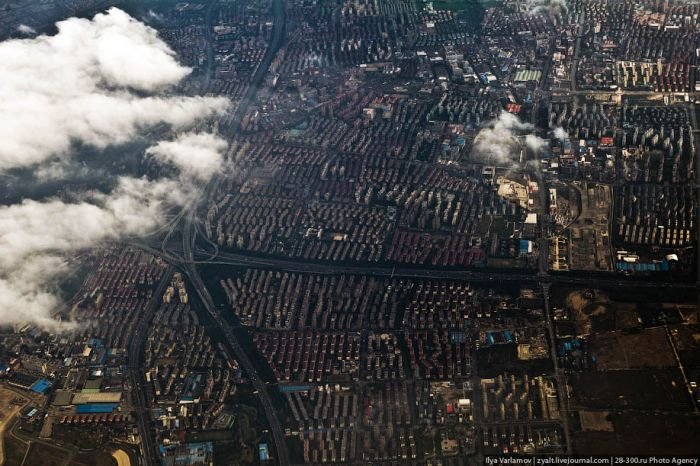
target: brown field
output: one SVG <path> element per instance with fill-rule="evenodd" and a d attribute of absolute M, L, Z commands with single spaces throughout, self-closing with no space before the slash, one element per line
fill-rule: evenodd
<path fill-rule="evenodd" d="M 587 409 L 627 409 L 677 411 L 692 411 L 692 404 L 679 370 L 675 369 L 648 369 L 644 370 L 628 370 L 597 372 L 582 372 L 569 375 L 568 384 L 572 387 L 570 404 L 572 408 Z"/>
<path fill-rule="evenodd" d="M 12 435 L 7 434 L 4 439 L 5 462 L 3 466 L 19 466 L 21 465 L 28 448 L 27 444 Z"/>
<path fill-rule="evenodd" d="M 612 423 L 608 418 L 610 413 L 607 411 L 579 411 L 579 418 L 582 431 L 599 431 L 612 432 L 614 431 L 614 427 Z"/>
<path fill-rule="evenodd" d="M 692 415 L 682 415 L 630 412 L 626 413 L 610 412 L 610 418 L 614 428 L 614 432 L 576 432 L 572 435 L 574 446 L 574 453 L 584 455 L 647 455 L 654 454 L 697 455 L 700 451 L 700 419 Z"/>
<path fill-rule="evenodd" d="M 593 332 L 593 327 L 594 321 L 604 318 L 612 312 L 613 305 L 605 294 L 599 291 L 587 293 L 579 291 L 573 291 L 566 296 L 565 301 L 566 307 L 571 311 L 572 319 L 575 323 L 577 335 L 587 335 Z"/>
<path fill-rule="evenodd" d="M 6 452 L 8 458 L 17 456 L 15 451 L 9 451 L 5 452 L 5 438 L 7 427 L 12 424 L 13 419 L 17 414 L 26 404 L 28 400 L 24 397 L 19 395 L 15 392 L 4 387 L 0 387 L 0 418 L 0 446 L 0 464 L 4 464 Z M 15 442 L 11 442 L 12 448 L 20 447 Z M 23 400 L 19 403 L 12 401 L 18 401 Z"/>
<path fill-rule="evenodd" d="M 91 453 L 83 453 L 76 456 L 67 466 L 117 466 L 117 462 L 112 455 L 102 452 L 93 452 Z"/>
<path fill-rule="evenodd" d="M 632 333 L 610 332 L 593 335 L 590 339 L 590 354 L 596 357 L 597 368 L 601 370 L 641 368 L 673 367 L 677 365 L 672 349 L 668 341 L 664 328 L 658 327 Z"/>
<path fill-rule="evenodd" d="M 57 466 L 64 466 L 68 461 L 70 456 L 69 453 L 58 448 L 52 447 L 42 444 L 32 443 L 30 450 L 25 461 L 25 464 L 32 465 Z"/>

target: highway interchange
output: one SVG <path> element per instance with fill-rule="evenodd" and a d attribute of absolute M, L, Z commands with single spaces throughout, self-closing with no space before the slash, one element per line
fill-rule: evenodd
<path fill-rule="evenodd" d="M 538 272 L 477 270 L 452 270 L 402 267 L 341 265 L 262 257 L 221 251 L 201 234 L 197 213 L 199 207 L 218 180 L 211 181 L 199 200 L 190 203 L 173 219 L 164 238 L 156 242 L 152 240 L 139 240 L 129 244 L 165 258 L 172 265 L 155 292 L 153 301 L 144 314 L 129 348 L 130 360 L 129 369 L 138 428 L 142 439 L 143 465 L 152 466 L 157 457 L 148 418 L 148 396 L 140 365 L 148 326 L 174 266 L 186 275 L 207 313 L 226 338 L 226 349 L 230 357 L 235 358 L 251 382 L 266 417 L 277 463 L 284 466 L 290 464 L 282 426 L 273 405 L 266 385 L 236 338 L 231 325 L 217 310 L 211 295 L 199 273 L 198 267 L 208 265 L 224 265 L 272 269 L 290 272 L 322 274 L 360 274 L 369 276 L 420 279 L 460 280 L 473 282 L 501 284 L 510 283 L 538 283 L 543 290 L 545 298 L 545 313 L 550 340 L 554 338 L 553 319 L 549 301 L 549 290 L 552 285 L 568 285 L 605 288 L 611 287 L 636 289 L 652 286 L 658 289 L 691 290 L 697 288 L 696 282 L 678 281 L 651 281 L 647 278 L 604 275 L 583 276 L 569 273 L 557 274 L 548 273 L 548 241 L 546 224 L 546 193 L 541 189 L 540 204 L 540 264 Z M 236 111 L 234 122 L 239 123 L 249 105 L 253 102 L 274 58 L 284 39 L 285 31 L 284 0 L 273 0 L 272 8 L 274 20 L 271 44 L 253 77 L 253 82 Z M 562 409 L 567 410 L 564 375 L 558 365 L 554 345 L 551 349 L 559 392 L 562 396 Z M 571 453 L 570 429 L 564 424 L 566 448 Z M 211 250 L 206 250 L 196 244 L 198 236 L 207 241 Z M 206 20 L 211 29 L 212 1 L 207 9 Z M 542 186 L 542 171 L 537 169 L 535 175 Z M 210 46 L 208 66 L 213 64 L 213 50 Z M 205 88 L 209 87 L 211 68 L 208 68 Z M 181 233 L 182 243 L 175 244 L 176 233 Z M 576 56 L 580 45 L 580 38 L 576 44 Z M 695 121 L 694 109 L 691 105 L 692 117 Z"/>
<path fill-rule="evenodd" d="M 188 203 L 170 224 L 170 228 L 162 243 L 160 254 L 173 265 L 179 265 L 193 286 L 205 309 L 226 337 L 226 345 L 245 372 L 255 388 L 258 399 L 266 415 L 278 465 L 285 466 L 289 464 L 289 457 L 282 427 L 271 401 L 267 388 L 235 337 L 230 326 L 215 309 L 213 301 L 197 270 L 194 258 L 193 248 L 197 232 L 196 212 L 199 201 Z M 129 367 L 130 379 L 134 389 L 134 406 L 141 443 L 143 465 L 152 466 L 157 456 L 148 419 L 148 396 L 143 375 L 139 368 L 146 339 L 146 330 L 172 271 L 170 269 L 154 294 L 154 298 L 142 318 L 129 348 L 130 360 Z M 284 0 L 272 0 L 273 28 L 270 45 L 254 74 L 251 86 L 237 109 L 234 120 L 237 127 L 249 105 L 254 101 L 257 91 L 262 83 L 275 56 L 282 44 L 285 32 L 285 15 Z M 211 1 L 207 7 L 205 19 L 209 45 L 207 67 L 204 89 L 209 90 L 212 68 L 214 58 L 213 45 L 210 35 L 212 27 L 212 12 L 215 1 Z M 177 230 L 182 234 L 183 253 L 181 262 L 175 261 L 165 249 L 167 242 Z M 216 180 L 212 180 L 203 193 L 207 193 Z"/>

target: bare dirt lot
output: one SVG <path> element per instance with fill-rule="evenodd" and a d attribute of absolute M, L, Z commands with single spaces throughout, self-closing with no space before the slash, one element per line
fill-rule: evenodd
<path fill-rule="evenodd" d="M 657 327 L 630 333 L 614 332 L 602 333 L 591 336 L 589 347 L 591 356 L 596 358 L 596 366 L 599 370 L 674 367 L 677 365 L 675 358 L 664 328 Z"/>
<path fill-rule="evenodd" d="M 581 197 L 581 203 L 582 209 L 577 219 L 569 225 L 568 230 L 570 241 L 570 269 L 575 270 L 600 271 L 612 271 L 611 246 L 609 235 L 610 209 L 612 192 L 610 186 L 592 183 L 584 183 L 579 186 Z"/>
<path fill-rule="evenodd" d="M 693 415 L 686 415 L 628 412 L 624 413 L 612 412 L 608 415 L 614 427 L 614 432 L 575 432 L 573 436 L 574 446 L 574 454 L 591 455 L 643 455 L 656 454 L 695 455 L 700 453 L 700 418 Z"/>
<path fill-rule="evenodd" d="M 579 417 L 581 429 L 584 431 L 599 431 L 614 432 L 614 426 L 610 420 L 610 413 L 607 411 L 579 411 L 578 415 Z"/>
<path fill-rule="evenodd" d="M 700 328 L 696 325 L 689 326 L 685 325 L 676 325 L 671 327 L 671 332 L 678 352 L 681 360 L 684 367 L 697 369 L 700 368 Z"/>
<path fill-rule="evenodd" d="M 615 319 L 616 304 L 610 300 L 606 294 L 598 290 L 576 290 L 567 294 L 565 300 L 565 306 L 570 312 L 576 327 L 576 331 L 578 335 L 585 335 L 602 330 L 610 330 L 614 329 L 608 324 Z"/>
<path fill-rule="evenodd" d="M 668 411 L 692 411 L 692 404 L 680 373 L 677 369 L 649 369 L 645 370 L 632 370 L 597 372 L 584 372 L 569 374 L 567 383 L 572 387 L 571 394 L 571 407 L 598 409 L 630 409 Z"/>
<path fill-rule="evenodd" d="M 69 453 L 60 449 L 52 447 L 48 447 L 47 445 L 33 443 L 24 464 L 54 466 L 62 466 L 66 464 L 69 459 Z"/>
<path fill-rule="evenodd" d="M 19 395 L 15 392 L 4 387 L 0 387 L 0 464 L 4 464 L 5 458 L 5 452 L 4 448 L 6 431 L 16 415 L 26 404 L 28 399 Z"/>

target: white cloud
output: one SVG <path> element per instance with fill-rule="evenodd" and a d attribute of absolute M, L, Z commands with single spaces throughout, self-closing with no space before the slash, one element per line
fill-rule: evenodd
<path fill-rule="evenodd" d="M 553 132 L 553 136 L 561 141 L 563 141 L 569 138 L 569 136 L 567 132 L 564 128 L 560 127 L 556 127 Z"/>
<path fill-rule="evenodd" d="M 487 123 L 485 127 L 480 130 L 475 139 L 472 149 L 472 155 L 478 160 L 498 165 L 507 166 L 515 164 L 519 156 L 522 145 L 517 136 L 521 133 L 534 130 L 533 125 L 521 121 L 514 115 L 503 111 L 498 118 Z"/>
<path fill-rule="evenodd" d="M 0 325 L 18 323 L 31 322 L 50 329 L 60 329 L 66 327 L 52 318 L 48 311 L 60 305 L 60 298 L 48 288 L 50 279 L 54 279 L 53 274 L 58 275 L 67 269 L 65 262 L 54 256 L 36 256 L 31 258 L 19 269 L 14 271 L 8 275 L 4 273 L 0 278 Z M 53 273 L 45 277 L 43 273 L 49 270 Z M 41 283 L 40 288 L 36 283 Z"/>
<path fill-rule="evenodd" d="M 541 14 L 547 12 L 551 14 L 560 14 L 568 11 L 568 5 L 566 0 L 529 0 L 524 4 L 528 14 L 533 15 Z"/>
<path fill-rule="evenodd" d="M 12 168 L 31 166 L 59 156 L 68 156 L 72 145 L 78 142 L 99 148 L 127 142 L 142 130 L 164 123 L 179 129 L 189 128 L 199 119 L 227 110 L 228 101 L 222 98 L 163 95 L 164 91 L 180 82 L 192 70 L 179 64 L 173 52 L 157 35 L 155 30 L 137 21 L 122 11 L 112 7 L 107 13 L 96 15 L 92 20 L 73 18 L 57 23 L 57 35 L 6 41 L 0 44 L 0 163 L 0 171 Z"/>
<path fill-rule="evenodd" d="M 163 15 L 158 13 L 157 13 L 151 9 L 150 8 L 146 17 L 156 22 L 163 22 L 165 19 Z"/>
<path fill-rule="evenodd" d="M 44 164 L 39 165 L 34 168 L 33 173 L 34 178 L 40 183 L 55 181 L 62 181 L 68 179 L 81 177 L 86 178 L 90 176 L 100 175 L 104 172 L 93 171 L 87 166 L 78 164 L 63 160 L 51 161 Z"/>
<path fill-rule="evenodd" d="M 154 126 L 168 124 L 177 132 L 188 130 L 204 118 L 227 110 L 228 100 L 221 98 L 174 96 L 170 90 L 191 71 L 178 63 L 172 51 L 157 36 L 154 30 L 116 9 L 111 9 L 105 14 L 98 14 L 92 20 L 72 18 L 58 23 L 57 35 L 0 42 L 0 173 L 11 168 L 28 167 L 38 182 L 62 180 L 91 172 L 71 159 L 73 145 L 79 143 L 97 148 L 126 143 Z M 190 178 L 149 180 L 121 176 L 111 193 L 88 191 L 71 201 L 56 198 L 27 199 L 20 203 L 0 206 L 0 325 L 16 322 L 31 322 L 46 328 L 59 329 L 72 325 L 56 322 L 50 314 L 61 302 L 57 284 L 71 269 L 67 259 L 77 251 L 101 246 L 106 242 L 149 233 L 164 224 L 170 207 L 184 205 L 198 194 Z M 226 143 L 217 136 L 200 133 L 188 133 L 151 147 L 153 155 L 174 164 L 184 173 L 202 179 L 213 173 L 221 162 Z M 116 175 L 99 171 L 110 178 Z"/>
<path fill-rule="evenodd" d="M 525 145 L 533 152 L 538 153 L 544 149 L 547 144 L 546 140 L 536 135 L 532 134 L 525 135 Z"/>
<path fill-rule="evenodd" d="M 184 133 L 172 141 L 162 141 L 146 150 L 148 154 L 163 162 L 175 165 L 183 175 L 190 176 L 203 180 L 208 179 L 223 163 L 223 152 L 228 146 L 227 142 L 218 136 L 207 133 Z"/>
<path fill-rule="evenodd" d="M 51 318 L 51 312 L 61 299 L 55 292 L 56 281 L 69 270 L 65 255 L 82 249 L 96 247 L 107 241 L 134 235 L 143 235 L 164 223 L 168 206 L 183 205 L 196 194 L 192 187 L 174 180 L 149 181 L 145 179 L 121 178 L 115 190 L 111 194 L 86 193 L 84 199 L 72 203 L 53 198 L 41 201 L 26 200 L 18 204 L 0 207 L 0 325 L 15 322 L 30 321 L 53 329 L 60 326 Z"/>
<path fill-rule="evenodd" d="M 516 116 L 510 113 L 502 112 L 499 117 L 486 123 L 476 136 L 472 149 L 472 155 L 476 160 L 505 167 L 514 167 L 519 165 L 521 150 L 525 147 L 536 153 L 540 152 L 547 144 L 546 140 L 532 133 L 535 129 L 534 125 L 522 121 Z"/>
<path fill-rule="evenodd" d="M 21 24 L 17 27 L 17 31 L 25 35 L 32 35 L 36 34 L 36 30 L 30 26 L 24 24 Z"/>

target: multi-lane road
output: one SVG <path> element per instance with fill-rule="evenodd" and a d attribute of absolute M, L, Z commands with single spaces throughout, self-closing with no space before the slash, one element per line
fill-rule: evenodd
<path fill-rule="evenodd" d="M 152 433 L 149 427 L 149 406 L 147 389 L 141 365 L 143 358 L 143 350 L 147 337 L 148 327 L 160 302 L 160 298 L 163 294 L 173 272 L 175 268 L 171 265 L 166 270 L 156 289 L 150 302 L 140 318 L 133 336 L 130 341 L 128 349 L 129 353 L 129 363 L 128 367 L 132 398 L 132 409 L 135 414 L 141 445 L 143 464 L 147 466 L 151 466 L 158 463 L 156 452 L 154 447 Z"/>
<path fill-rule="evenodd" d="M 249 106 L 253 103 L 259 89 L 265 78 L 274 59 L 284 40 L 286 28 L 286 19 L 285 4 L 284 0 L 273 0 L 271 6 L 271 10 L 273 22 L 273 29 L 271 34 L 270 45 L 267 49 L 263 58 L 256 68 L 251 80 L 251 85 L 237 107 L 233 120 L 235 129 L 238 129 L 240 122 Z"/>
<path fill-rule="evenodd" d="M 272 268 L 280 271 L 329 275 L 364 275 L 380 277 L 456 280 L 491 283 L 527 283 L 538 282 L 556 285 L 567 285 L 607 289 L 611 287 L 620 288 L 647 288 L 652 285 L 657 289 L 672 289 L 685 290 L 697 288 L 695 282 L 679 281 L 664 281 L 654 280 L 641 276 L 624 276 L 617 274 L 603 273 L 595 275 L 582 275 L 570 272 L 544 275 L 533 271 L 500 271 L 485 269 L 451 269 L 396 267 L 381 265 L 345 265 L 263 257 L 220 251 L 212 259 L 212 253 L 198 248 L 192 249 L 192 259 L 183 259 L 181 250 L 168 246 L 165 251 L 154 245 L 142 242 L 135 242 L 131 245 L 162 256 L 175 265 L 184 266 L 188 264 L 207 265 L 225 265 L 258 268 Z"/>
<path fill-rule="evenodd" d="M 554 330 L 548 296 L 550 285 L 568 285 L 590 287 L 643 288 L 652 285 L 659 289 L 694 289 L 695 283 L 676 281 L 650 281 L 644 278 L 607 275 L 584 276 L 571 273 L 561 274 L 548 274 L 548 244 L 544 218 L 546 214 L 546 196 L 541 170 L 536 175 L 540 184 L 542 208 L 540 212 L 542 229 L 539 243 L 541 254 L 539 271 L 450 270 L 362 265 L 342 265 L 247 255 L 220 251 L 215 247 L 213 252 L 196 248 L 196 238 L 201 232 L 197 216 L 199 202 L 192 202 L 172 222 L 165 240 L 156 245 L 141 242 L 134 245 L 162 256 L 186 275 L 198 296 L 206 312 L 225 337 L 227 352 L 235 358 L 250 380 L 270 426 L 270 435 L 278 465 L 289 465 L 289 458 L 283 430 L 266 385 L 237 339 L 230 324 L 217 309 L 211 295 L 199 273 L 198 267 L 204 265 L 226 265 L 259 268 L 271 268 L 282 271 L 321 274 L 358 274 L 381 277 L 450 280 L 459 280 L 496 284 L 519 283 L 539 283 L 544 290 L 548 335 L 554 339 Z M 153 465 L 155 451 L 148 423 L 148 399 L 142 375 L 139 369 L 146 329 L 155 309 L 152 303 L 139 324 L 139 329 L 130 346 L 130 375 L 134 389 L 134 405 L 144 452 L 144 465 Z M 254 101 L 275 56 L 284 41 L 285 27 L 285 11 L 284 0 L 272 0 L 273 29 L 270 45 L 251 80 L 251 86 L 237 108 L 234 120 L 236 129 L 245 112 Z M 556 376 L 563 411 L 567 405 L 564 376 L 557 363 L 554 345 L 552 347 Z M 182 244 L 173 247 L 170 239 L 177 230 L 182 234 Z M 572 450 L 566 418 L 564 427 L 567 451 Z M 153 301 L 157 302 L 167 281 L 161 283 Z M 212 2 L 207 11 L 207 23 L 211 21 Z M 209 63 L 213 64 L 213 48 L 209 48 Z M 208 197 L 209 189 L 205 189 L 202 200 Z M 214 179 L 209 187 L 215 184 Z"/>
<path fill-rule="evenodd" d="M 288 454 L 282 428 L 264 383 L 259 377 L 255 368 L 237 341 L 229 325 L 214 308 L 213 301 L 197 270 L 197 264 L 193 259 L 192 248 L 197 230 L 196 213 L 198 202 L 191 202 L 172 222 L 159 251 L 152 251 L 162 256 L 173 265 L 178 265 L 186 274 L 201 300 L 204 307 L 226 337 L 228 346 L 250 379 L 257 391 L 258 397 L 267 417 L 274 446 L 278 464 L 285 466 L 289 464 Z M 164 280 L 160 283 L 148 308 L 142 317 L 129 347 L 129 375 L 132 386 L 134 410 L 141 441 L 143 464 L 150 466 L 157 462 L 152 434 L 149 428 L 148 403 L 148 395 L 140 365 L 147 328 L 150 322 L 172 272 L 171 268 L 166 274 Z M 283 42 L 285 33 L 285 0 L 272 0 L 271 10 L 273 21 L 273 29 L 270 45 L 251 79 L 251 86 L 237 108 L 234 118 L 236 128 L 249 105 L 253 102 L 275 56 Z M 206 14 L 208 56 L 204 92 L 209 92 L 215 57 L 211 33 L 213 10 L 217 0 L 212 0 L 207 7 Z M 165 250 L 167 241 L 179 227 L 183 238 L 183 255 L 175 256 Z"/>
<path fill-rule="evenodd" d="M 192 260 L 194 253 L 194 245 L 196 237 L 196 209 L 192 209 L 184 218 L 183 237 L 184 259 L 189 261 L 183 264 L 182 268 L 196 292 L 204 308 L 211 318 L 217 325 L 226 339 L 225 345 L 232 353 L 238 363 L 247 375 L 253 386 L 257 397 L 265 413 L 270 429 L 270 435 L 274 445 L 277 462 L 280 466 L 285 466 L 290 464 L 282 426 L 280 422 L 265 383 L 259 376 L 255 367 L 252 363 L 233 332 L 232 327 L 217 310 L 210 293 L 200 276 L 196 264 Z"/>
<path fill-rule="evenodd" d="M 265 383 L 258 374 L 256 369 L 239 343 L 230 325 L 216 309 L 214 302 L 197 269 L 198 262 L 194 260 L 194 249 L 196 237 L 199 231 L 199 223 L 196 217 L 199 203 L 194 202 L 184 209 L 179 222 L 174 223 L 168 236 L 169 238 L 181 222 L 180 230 L 182 234 L 182 260 L 178 264 L 188 278 L 196 292 L 205 310 L 226 338 L 225 346 L 233 355 L 250 380 L 255 390 L 256 395 L 265 414 L 270 428 L 270 436 L 273 444 L 277 462 L 281 466 L 286 466 L 290 464 L 283 430 Z M 251 86 L 237 108 L 234 118 L 234 127 L 238 127 L 245 112 L 254 100 L 276 54 L 283 42 L 285 33 L 285 7 L 284 0 L 273 0 L 271 7 L 273 19 L 273 29 L 270 44 L 251 80 Z M 215 185 L 217 180 L 213 179 L 204 191 L 203 199 L 207 199 L 211 187 Z M 173 255 L 166 249 L 165 240 L 161 245 L 161 252 L 170 257 Z M 214 256 L 219 252 L 215 250 Z"/>

